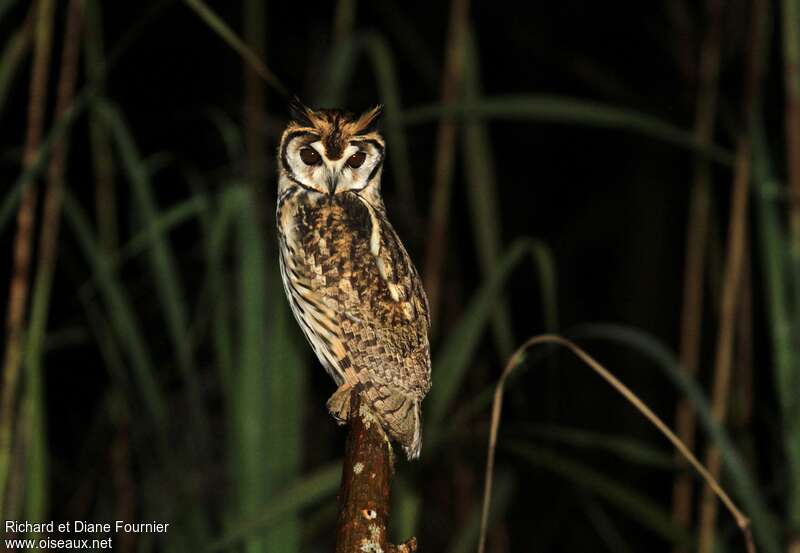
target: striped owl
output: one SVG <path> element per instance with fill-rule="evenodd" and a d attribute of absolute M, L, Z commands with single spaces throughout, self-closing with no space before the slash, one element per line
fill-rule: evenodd
<path fill-rule="evenodd" d="M 338 386 L 326 405 L 340 425 L 348 421 L 351 391 L 360 384 L 362 400 L 393 439 L 401 444 L 409 460 L 419 456 L 421 447 L 421 403 L 430 387 L 429 308 L 421 280 L 409 256 L 388 219 L 380 189 L 385 150 L 384 140 L 374 127 L 383 107 L 376 107 L 358 116 L 336 109 L 310 109 L 295 99 L 289 106 L 293 117 L 282 136 L 278 154 L 279 175 L 277 213 L 281 273 L 288 301 L 303 332 L 319 360 Z"/>

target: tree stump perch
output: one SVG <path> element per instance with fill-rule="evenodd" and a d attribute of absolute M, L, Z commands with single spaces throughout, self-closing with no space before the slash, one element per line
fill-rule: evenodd
<path fill-rule="evenodd" d="M 393 454 L 389 440 L 380 424 L 366 405 L 361 406 L 360 387 L 356 387 L 351 395 L 346 447 L 339 496 L 339 510 L 337 524 L 336 553 L 414 553 L 417 548 L 416 538 L 412 537 L 401 545 L 390 544 L 388 540 L 388 524 L 390 511 L 391 481 L 394 471 Z"/>

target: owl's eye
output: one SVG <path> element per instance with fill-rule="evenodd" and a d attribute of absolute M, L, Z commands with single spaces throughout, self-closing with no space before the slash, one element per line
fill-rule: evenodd
<path fill-rule="evenodd" d="M 319 153 L 313 149 L 307 147 L 300 150 L 300 156 L 303 162 L 307 165 L 318 165 L 321 161 L 321 157 Z"/>
<path fill-rule="evenodd" d="M 366 152 L 357 152 L 349 157 L 346 164 L 352 168 L 357 168 L 361 166 L 364 162 L 366 157 Z"/>

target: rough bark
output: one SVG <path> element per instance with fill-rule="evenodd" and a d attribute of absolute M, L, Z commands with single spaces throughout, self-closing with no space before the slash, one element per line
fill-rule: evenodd
<path fill-rule="evenodd" d="M 351 396 L 349 427 L 339 495 L 339 509 L 337 527 L 336 553 L 411 553 L 416 551 L 417 543 L 413 537 L 400 546 L 388 543 L 388 524 L 390 512 L 391 481 L 394 471 L 393 455 L 390 444 L 383 430 L 366 405 L 362 406 L 359 390 L 355 389 Z"/>

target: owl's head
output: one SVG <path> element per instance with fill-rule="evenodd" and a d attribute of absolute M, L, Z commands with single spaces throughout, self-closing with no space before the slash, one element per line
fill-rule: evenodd
<path fill-rule="evenodd" d="M 375 128 L 383 107 L 379 105 L 359 115 L 336 109 L 311 109 L 295 98 L 290 103 L 291 120 L 282 136 L 279 151 L 279 191 L 295 184 L 309 190 L 328 195 L 350 192 L 379 196 L 380 180 L 385 148 L 384 140 Z"/>

